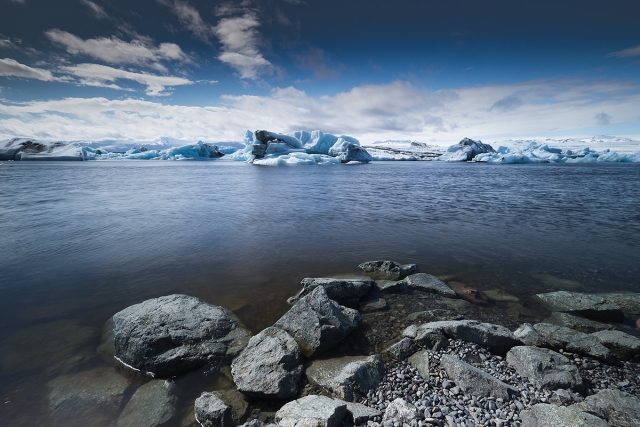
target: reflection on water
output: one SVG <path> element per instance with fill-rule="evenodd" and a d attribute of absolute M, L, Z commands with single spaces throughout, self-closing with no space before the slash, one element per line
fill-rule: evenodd
<path fill-rule="evenodd" d="M 503 289 L 521 300 L 502 303 L 510 316 L 532 316 L 530 294 L 559 289 L 586 291 L 640 291 L 638 280 L 640 250 L 640 169 L 635 165 L 531 165 L 510 167 L 468 164 L 412 163 L 381 163 L 352 167 L 345 166 L 266 168 L 221 161 L 206 162 L 30 163 L 4 163 L 0 169 L 0 388 L 2 425 L 48 425 L 50 387 L 45 384 L 57 377 L 111 366 L 96 351 L 101 327 L 113 313 L 145 299 L 173 293 L 186 293 L 233 310 L 253 333 L 269 325 L 287 310 L 286 298 L 297 291 L 302 277 L 358 274 L 357 264 L 367 260 L 386 259 L 417 263 L 425 271 L 483 289 Z M 182 391 L 179 410 L 186 413 L 199 392 L 227 382 L 221 373 L 204 370 L 177 379 Z M 121 397 L 126 401 L 140 380 Z"/>

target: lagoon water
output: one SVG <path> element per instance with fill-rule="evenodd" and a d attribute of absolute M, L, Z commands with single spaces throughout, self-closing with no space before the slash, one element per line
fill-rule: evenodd
<path fill-rule="evenodd" d="M 0 170 L 0 425 L 49 425 L 47 382 L 61 374 L 109 364 L 95 356 L 103 323 L 117 311 L 146 299 L 174 293 L 190 294 L 233 310 L 254 334 L 278 319 L 287 309 L 286 298 L 297 291 L 302 277 L 357 275 L 359 262 L 383 258 L 419 264 L 421 271 L 452 277 L 483 289 L 502 288 L 520 297 L 526 307 L 532 293 L 563 289 L 592 292 L 640 290 L 640 166 L 632 164 L 544 165 L 501 166 L 428 162 L 383 162 L 366 165 L 260 167 L 227 161 L 116 161 L 107 162 L 3 162 Z M 185 414 L 199 391 L 214 387 L 211 381 L 191 375 L 179 381 L 187 396 L 178 403 Z M 73 340 L 74 333 L 86 337 L 78 343 Z"/>

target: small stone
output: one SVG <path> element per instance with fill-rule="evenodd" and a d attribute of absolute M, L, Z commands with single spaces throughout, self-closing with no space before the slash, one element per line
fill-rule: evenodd
<path fill-rule="evenodd" d="M 195 416 L 198 423 L 205 427 L 232 427 L 234 424 L 232 418 L 231 408 L 227 405 L 213 393 L 203 392 L 200 397 L 196 399 L 194 407 L 195 409 Z"/>
<path fill-rule="evenodd" d="M 404 279 L 407 286 L 413 289 L 425 292 L 434 293 L 449 298 L 455 298 L 456 296 L 455 292 L 443 282 L 436 277 L 432 275 L 424 273 L 417 273 L 409 276 Z"/>
<path fill-rule="evenodd" d="M 276 423 L 283 427 L 340 427 L 344 419 L 348 414 L 347 407 L 347 403 L 339 400 L 333 399 L 323 396 L 309 395 L 285 404 L 275 415 Z"/>
<path fill-rule="evenodd" d="M 418 345 L 412 338 L 405 337 L 402 340 L 386 349 L 385 352 L 389 353 L 397 359 L 401 360 L 405 359 L 413 354 L 420 349 Z"/>

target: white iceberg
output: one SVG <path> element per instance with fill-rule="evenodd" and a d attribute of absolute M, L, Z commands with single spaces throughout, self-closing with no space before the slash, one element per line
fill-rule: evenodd
<path fill-rule="evenodd" d="M 497 152 L 491 153 L 481 153 L 474 157 L 471 161 L 498 164 L 537 163 L 584 163 L 607 162 L 640 162 L 640 152 L 633 154 L 620 154 L 609 149 L 598 152 L 587 147 L 577 150 L 566 150 L 550 147 L 546 144 L 531 141 L 526 147 L 518 148 L 511 148 L 502 146 L 498 148 Z"/>
<path fill-rule="evenodd" d="M 487 153 L 491 154 L 496 152 L 491 145 L 482 143 L 481 141 L 477 141 L 467 138 L 463 138 L 459 143 L 448 148 L 446 152 L 441 156 L 436 159 L 440 161 L 469 161 L 481 154 Z"/>

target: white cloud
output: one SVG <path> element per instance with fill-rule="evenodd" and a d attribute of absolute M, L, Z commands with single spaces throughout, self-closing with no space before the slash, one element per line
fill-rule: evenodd
<path fill-rule="evenodd" d="M 593 127 L 599 114 L 605 111 L 612 130 L 619 124 L 638 123 L 637 107 L 640 103 L 640 84 L 620 81 L 559 80 L 535 80 L 514 84 L 464 88 L 445 91 L 431 91 L 400 81 L 384 85 L 361 86 L 334 96 L 313 97 L 293 87 L 275 89 L 269 96 L 223 96 L 219 105 L 202 107 L 166 104 L 135 99 L 109 100 L 103 98 L 69 99 L 8 104 L 0 102 L 0 138 L 22 135 L 53 138 L 99 140 L 104 139 L 124 139 L 147 140 L 165 136 L 188 140 L 240 140 L 246 129 L 266 129 L 282 132 L 304 129 L 348 134 L 357 137 L 364 143 L 388 139 L 409 139 L 447 145 L 456 143 L 465 136 L 491 143 L 497 139 L 560 135 Z M 505 115 L 489 111 L 491 106 L 516 92 L 523 105 Z M 111 85 L 119 78 L 129 78 L 134 76 L 117 77 L 110 70 L 102 83 Z"/>
<path fill-rule="evenodd" d="M 146 94 L 150 96 L 162 96 L 170 94 L 164 91 L 169 87 L 192 84 L 193 82 L 185 78 L 170 76 L 161 76 L 144 73 L 138 73 L 97 64 L 79 64 L 74 66 L 62 67 L 62 71 L 80 78 L 80 84 L 84 85 L 111 88 L 114 89 L 128 90 L 112 83 L 119 79 L 131 80 L 147 86 Z"/>
<path fill-rule="evenodd" d="M 256 79 L 262 74 L 269 74 L 273 72 L 273 67 L 271 63 L 263 57 L 258 48 L 260 41 L 259 34 L 256 28 L 260 25 L 256 16 L 252 13 L 247 13 L 240 17 L 222 18 L 215 28 L 215 34 L 217 35 L 222 46 L 222 52 L 218 57 L 219 60 L 226 63 L 238 71 L 242 79 Z"/>
<path fill-rule="evenodd" d="M 161 2 L 170 7 L 179 20 L 182 25 L 191 32 L 192 32 L 195 37 L 208 43 L 214 34 L 214 27 L 208 23 L 204 22 L 200 14 L 197 9 L 186 2 L 176 0 L 172 3 L 170 3 L 165 1 Z"/>
<path fill-rule="evenodd" d="M 79 0 L 88 7 L 93 14 L 95 18 L 99 19 L 100 20 L 109 18 L 109 16 L 103 8 L 97 4 L 92 1 L 88 0 Z"/>
<path fill-rule="evenodd" d="M 167 68 L 160 61 L 171 61 L 190 62 L 190 58 L 184 53 L 178 45 L 171 43 L 162 43 L 156 47 L 147 40 L 134 40 L 128 43 L 114 36 L 110 38 L 97 38 L 84 40 L 70 33 L 57 29 L 53 29 L 45 32 L 46 36 L 52 41 L 63 46 L 70 55 L 85 55 L 112 64 L 133 64 L 143 66 L 148 66 L 162 72 L 167 72 Z"/>
<path fill-rule="evenodd" d="M 4 59 L 0 59 L 0 76 L 6 76 L 27 78 L 45 81 L 55 81 L 60 79 L 53 76 L 51 72 L 43 69 L 30 67 L 10 58 L 6 58 Z"/>
<path fill-rule="evenodd" d="M 627 57 L 640 56 L 640 45 L 629 48 L 611 53 L 606 56 L 613 57 L 620 57 L 618 58 Z"/>

